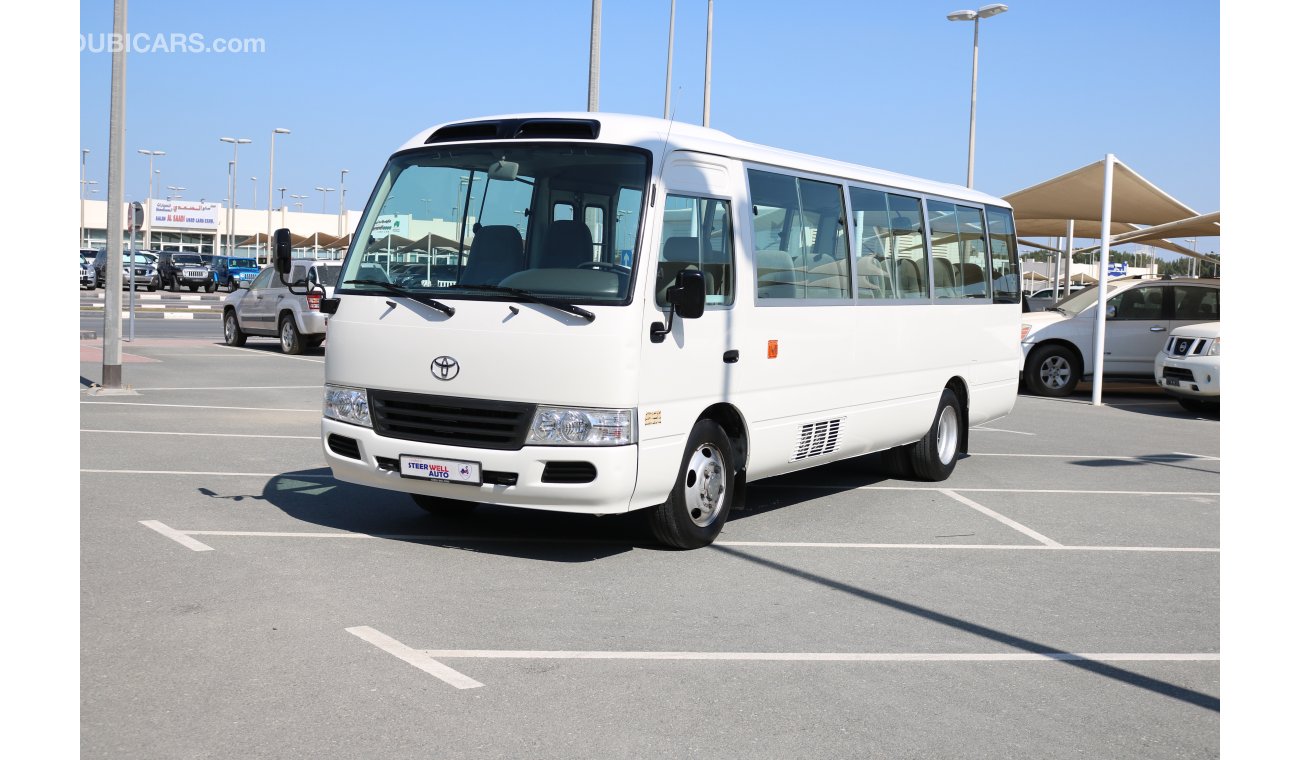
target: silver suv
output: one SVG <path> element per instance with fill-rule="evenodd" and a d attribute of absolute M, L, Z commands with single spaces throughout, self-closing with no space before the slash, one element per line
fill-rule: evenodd
<path fill-rule="evenodd" d="M 281 280 L 272 265 L 264 268 L 246 289 L 242 287 L 228 295 L 223 306 L 223 331 L 226 345 L 243 346 L 248 336 L 265 336 L 279 338 L 281 350 L 287 354 L 299 354 L 306 350 L 317 348 L 325 339 L 327 316 L 320 311 L 321 297 L 331 297 L 341 270 L 341 262 L 295 259 L 288 281 L 301 284 L 294 288 L 298 293 L 292 292 Z"/>
<path fill-rule="evenodd" d="M 1173 329 L 1195 323 L 1219 321 L 1219 279 L 1174 279 L 1126 278 L 1107 282 L 1105 358 L 1104 373 L 1107 378 L 1120 377 L 1151 379 L 1155 370 L 1155 357 L 1163 348 Z M 1044 312 L 1022 314 L 1021 337 L 1024 360 L 1022 378 L 1027 390 L 1036 395 L 1061 397 L 1070 395 L 1081 379 L 1092 374 L 1097 291 L 1094 286 L 1057 302 Z"/>

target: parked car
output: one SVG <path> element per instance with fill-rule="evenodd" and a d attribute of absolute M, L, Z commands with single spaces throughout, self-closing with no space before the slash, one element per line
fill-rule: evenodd
<path fill-rule="evenodd" d="M 1107 283 L 1105 361 L 1105 377 L 1151 378 L 1155 370 L 1154 356 L 1161 350 L 1172 330 L 1189 324 L 1219 321 L 1219 279 L 1154 279 L 1134 277 L 1112 280 Z M 1027 390 L 1038 395 L 1059 397 L 1068 396 L 1080 380 L 1092 374 L 1094 329 L 1096 318 L 1097 286 L 1090 286 L 1041 312 L 1022 315 L 1021 335 L 1023 356 L 1022 379 Z"/>
<path fill-rule="evenodd" d="M 1187 410 L 1199 412 L 1217 407 L 1220 399 L 1220 324 L 1216 321 L 1184 325 L 1174 329 L 1162 349 L 1155 357 L 1155 381 Z"/>
<path fill-rule="evenodd" d="M 160 284 L 156 267 L 158 256 L 155 252 L 123 250 L 122 254 L 123 266 L 123 280 L 122 287 L 129 289 L 133 273 L 136 288 L 144 287 L 151 292 L 157 290 Z M 97 287 L 104 287 L 106 280 L 106 268 L 108 252 L 104 249 L 97 252 L 94 265 Z"/>
<path fill-rule="evenodd" d="M 1053 288 L 1049 288 L 1041 289 L 1027 295 L 1026 300 L 1028 311 L 1033 312 L 1037 312 L 1042 311 L 1053 305 L 1059 299 L 1053 295 Z M 1063 290 L 1060 295 L 1060 300 L 1071 294 L 1079 292 L 1090 286 L 1083 285 L 1071 285 L 1067 294 Z"/>
<path fill-rule="evenodd" d="M 181 287 L 187 287 L 192 293 L 202 288 L 207 292 L 213 292 L 216 287 L 213 270 L 210 264 L 211 257 L 192 252 L 163 251 L 159 258 L 159 276 L 163 287 L 175 292 Z"/>
<path fill-rule="evenodd" d="M 341 271 L 341 261 L 293 260 L 289 282 L 303 282 L 312 291 L 303 294 L 304 287 L 294 287 L 300 293 L 293 293 L 280 279 L 273 266 L 263 268 L 246 289 L 240 288 L 227 296 L 223 305 L 223 330 L 225 341 L 230 346 L 243 346 L 248 336 L 279 337 L 281 350 L 287 354 L 299 354 L 308 349 L 318 347 L 325 339 L 327 317 L 319 310 L 321 297 L 331 297 Z"/>
<path fill-rule="evenodd" d="M 255 279 L 259 272 L 259 268 L 255 259 L 246 257 L 214 256 L 211 262 L 214 272 L 214 282 L 217 289 L 225 288 L 229 293 L 240 287 L 247 287 Z"/>
<path fill-rule="evenodd" d="M 80 289 L 94 289 L 97 283 L 96 280 L 94 262 L 97 251 L 94 249 L 80 249 Z"/>

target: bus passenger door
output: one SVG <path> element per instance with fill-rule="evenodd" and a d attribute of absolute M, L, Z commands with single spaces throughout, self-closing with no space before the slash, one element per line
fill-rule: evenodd
<path fill-rule="evenodd" d="M 741 356 L 734 322 L 736 295 L 736 240 L 732 180 L 736 173 L 726 161 L 716 157 L 675 152 L 657 190 L 658 200 L 646 231 L 642 256 L 650 260 L 643 325 L 640 395 L 642 463 L 637 490 L 662 487 L 664 494 L 677 473 L 686 437 L 704 408 L 733 399 L 737 371 L 758 357 Z M 686 320 L 671 312 L 666 293 L 675 284 L 678 272 L 694 269 L 705 274 L 706 304 L 702 317 Z M 667 335 L 654 336 L 656 324 L 665 326 L 672 322 Z"/>

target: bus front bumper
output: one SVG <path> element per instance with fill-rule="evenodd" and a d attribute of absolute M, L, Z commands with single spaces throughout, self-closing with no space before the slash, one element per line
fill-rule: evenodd
<path fill-rule="evenodd" d="M 601 515 L 627 512 L 637 479 L 637 445 L 566 447 L 526 446 L 519 450 L 507 451 L 449 446 L 378 436 L 373 430 L 322 417 L 323 454 L 335 478 L 345 482 L 408 493 L 416 493 L 450 499 L 533 509 Z M 401 476 L 398 463 L 403 455 L 478 464 L 485 482 L 480 486 Z M 587 482 L 554 482 L 560 480 L 583 480 L 591 474 Z"/>

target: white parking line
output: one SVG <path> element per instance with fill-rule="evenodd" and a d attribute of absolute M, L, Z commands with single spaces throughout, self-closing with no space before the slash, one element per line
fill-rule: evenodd
<path fill-rule="evenodd" d="M 320 435 L 304 436 L 245 434 L 207 433 L 189 432 L 149 431 L 127 430 L 81 429 L 81 433 L 133 434 L 148 435 L 188 436 L 211 437 L 257 438 L 262 439 L 287 439 L 320 441 Z"/>
<path fill-rule="evenodd" d="M 1061 547 L 1060 543 L 1048 538 L 1017 522 L 969 499 L 949 489 L 939 489 L 941 493 L 986 515 L 1039 542 L 1051 547 Z"/>
<path fill-rule="evenodd" d="M 1027 489 L 958 487 L 946 489 L 938 487 L 887 486 L 854 486 L 811 484 L 790 484 L 761 481 L 745 486 L 750 489 L 774 488 L 791 489 L 795 488 L 833 490 L 871 490 L 894 491 L 914 491 L 918 492 L 951 490 L 963 492 L 1016 493 L 1034 494 L 1039 493 L 1064 494 L 1107 495 L 1176 496 L 1221 496 L 1220 492 L 1147 491 L 1064 489 Z"/>
<path fill-rule="evenodd" d="M 1080 552 L 1215 553 L 1221 550 L 1216 547 L 1089 546 L 1062 545 L 1058 543 L 1046 544 L 931 544 L 832 542 L 752 541 L 737 541 L 719 540 L 714 545 L 732 547 L 924 550 L 965 550 L 988 551 L 1022 550 Z M 581 544 L 610 544 L 613 540 L 573 538 L 552 538 L 533 536 L 487 536 L 434 534 L 377 534 L 337 531 L 176 530 L 168 528 L 178 535 L 265 538 L 342 539 L 373 539 L 447 543 L 512 543 L 568 545 Z"/>
<path fill-rule="evenodd" d="M 323 385 L 310 385 L 306 386 L 219 386 L 197 387 L 135 387 L 136 391 L 167 391 L 222 390 L 241 391 L 256 390 L 303 389 L 322 389 Z M 213 356 L 225 356 L 225 354 L 217 354 Z"/>
<path fill-rule="evenodd" d="M 213 548 L 192 538 L 184 532 L 175 530 L 158 521 L 152 520 L 139 521 L 143 525 L 169 538 L 194 551 L 213 551 Z"/>
<path fill-rule="evenodd" d="M 398 641 L 368 626 L 358 626 L 344 629 L 348 632 L 458 689 L 482 688 L 483 684 L 450 668 L 434 659 L 424 652 L 410 648 Z"/>
<path fill-rule="evenodd" d="M 316 359 L 308 357 L 295 356 L 286 354 L 282 352 L 275 352 L 229 346 L 222 346 L 228 350 L 238 352 L 246 352 L 253 355 L 270 356 L 306 361 L 316 363 L 324 363 L 324 359 Z"/>
<path fill-rule="evenodd" d="M 79 403 L 90 405 L 118 405 L 159 407 L 193 409 L 257 411 L 261 412 L 269 411 L 278 412 L 297 412 L 321 414 L 321 408 L 303 409 L 216 406 L 205 405 L 166 404 L 131 402 L 120 402 L 88 401 L 84 400 Z"/>
<path fill-rule="evenodd" d="M 1036 436 L 1036 433 L 1001 429 L 980 427 L 977 426 L 970 429 L 973 431 L 1006 433 L 1030 436 Z"/>

